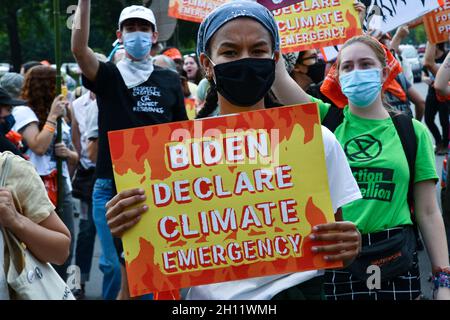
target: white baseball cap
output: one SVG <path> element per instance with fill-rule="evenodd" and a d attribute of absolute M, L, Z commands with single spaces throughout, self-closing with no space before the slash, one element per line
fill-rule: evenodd
<path fill-rule="evenodd" d="M 152 10 L 143 6 L 132 5 L 123 9 L 120 16 L 118 26 L 119 24 L 119 29 L 124 21 L 130 19 L 134 18 L 138 19 L 142 19 L 149 22 L 154 26 L 154 30 L 157 31 L 156 19 Z"/>

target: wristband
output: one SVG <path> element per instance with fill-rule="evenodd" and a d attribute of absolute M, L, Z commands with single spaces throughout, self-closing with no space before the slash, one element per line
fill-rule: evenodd
<path fill-rule="evenodd" d="M 444 272 L 441 272 L 431 278 L 434 285 L 434 290 L 436 290 L 440 288 L 441 287 L 446 288 L 450 288 L 450 276 L 449 274 Z"/>
<path fill-rule="evenodd" d="M 51 124 L 56 127 L 57 125 L 57 123 L 49 120 L 47 120 L 45 121 Z"/>
<path fill-rule="evenodd" d="M 55 128 L 46 124 L 47 125 L 44 125 L 43 129 L 44 129 L 50 132 L 51 133 L 55 133 Z"/>
<path fill-rule="evenodd" d="M 446 288 L 450 288 L 450 267 L 446 267 L 442 268 L 438 268 L 437 272 L 435 272 L 432 278 L 432 281 L 434 285 L 434 290 L 436 290 L 440 288 L 441 287 Z"/>

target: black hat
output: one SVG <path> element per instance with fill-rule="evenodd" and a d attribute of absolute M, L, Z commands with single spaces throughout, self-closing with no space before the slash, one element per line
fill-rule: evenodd
<path fill-rule="evenodd" d="M 0 87 L 0 105 L 5 106 L 17 106 L 26 105 L 26 101 L 11 98 L 11 97 L 6 90 Z"/>

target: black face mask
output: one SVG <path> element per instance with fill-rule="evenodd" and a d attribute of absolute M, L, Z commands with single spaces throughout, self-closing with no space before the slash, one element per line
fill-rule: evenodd
<path fill-rule="evenodd" d="M 0 123 L 0 134 L 6 135 L 13 127 L 16 121 L 13 115 L 9 115 L 2 119 L 5 121 L 2 123 Z"/>
<path fill-rule="evenodd" d="M 231 62 L 219 64 L 214 66 L 215 78 L 215 82 L 217 90 L 225 99 L 236 106 L 245 107 L 249 107 L 254 105 L 264 98 L 264 97 L 270 89 L 275 79 L 275 59 L 246 58 Z"/>
<path fill-rule="evenodd" d="M 308 67 L 308 72 L 305 74 L 310 77 L 313 82 L 313 83 L 317 84 L 324 80 L 325 76 L 325 71 L 326 65 L 324 61 L 320 60 L 316 63 Z"/>

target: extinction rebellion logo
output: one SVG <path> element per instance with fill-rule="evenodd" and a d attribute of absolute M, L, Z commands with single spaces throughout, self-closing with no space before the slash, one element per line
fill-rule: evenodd
<path fill-rule="evenodd" d="M 394 170 L 385 168 L 380 168 L 352 167 L 352 172 L 359 186 L 362 195 L 364 199 L 369 199 L 389 202 L 392 200 L 395 189 L 395 185 L 393 181 Z M 367 133 L 366 135 L 362 135 L 348 141 L 345 145 L 344 150 L 350 162 L 367 162 L 376 158 L 381 154 L 382 148 L 381 142 Z"/>
<path fill-rule="evenodd" d="M 360 162 L 364 162 L 372 160 L 379 156 L 382 150 L 382 146 L 381 142 L 370 135 L 366 134 L 367 135 L 362 135 L 348 141 L 345 145 L 344 150 L 346 154 L 349 161 Z"/>

